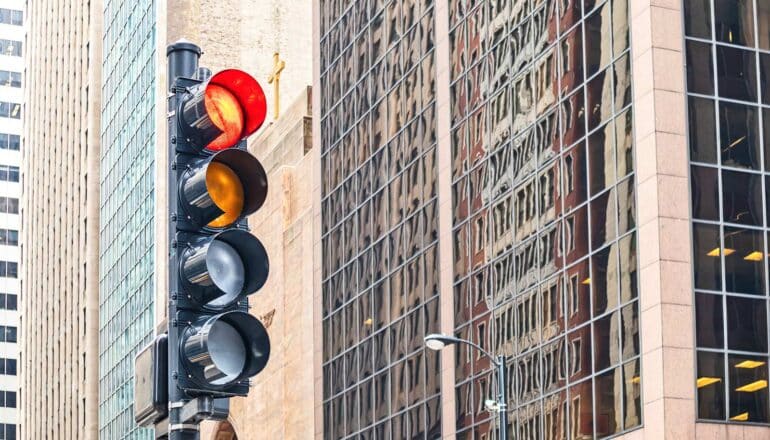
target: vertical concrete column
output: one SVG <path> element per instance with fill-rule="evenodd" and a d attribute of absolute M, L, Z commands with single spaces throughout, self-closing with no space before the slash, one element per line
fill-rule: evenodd
<path fill-rule="evenodd" d="M 435 26 L 436 106 L 437 156 L 438 172 L 437 181 L 438 203 L 440 290 L 440 327 L 442 333 L 452 335 L 454 331 L 453 264 L 452 200 L 451 183 L 452 166 L 451 135 L 450 55 L 448 0 L 440 0 L 435 3 Z M 455 348 L 451 346 L 441 351 L 441 394 L 442 416 L 442 434 L 444 438 L 454 438 L 456 429 L 455 404 Z"/>
<path fill-rule="evenodd" d="M 695 438 L 695 391 L 694 314 L 691 258 L 692 248 L 690 225 L 685 80 L 681 0 L 631 0 L 630 4 L 636 158 L 638 204 L 641 332 L 644 438 L 671 439 Z"/>

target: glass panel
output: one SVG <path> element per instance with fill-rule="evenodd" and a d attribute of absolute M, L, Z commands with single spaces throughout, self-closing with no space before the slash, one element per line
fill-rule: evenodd
<path fill-rule="evenodd" d="M 749 101 L 753 102 L 757 100 L 757 88 L 755 62 L 755 53 L 745 50 L 717 45 L 716 50 L 719 96 L 727 98 Z M 695 89 L 689 89 L 690 92 L 704 93 Z M 696 68 L 695 74 L 705 72 Z"/>
<path fill-rule="evenodd" d="M 711 35 L 711 13 L 710 2 L 707 0 L 685 0 L 684 3 L 685 34 L 688 36 L 710 39 Z"/>
<path fill-rule="evenodd" d="M 694 272 L 695 288 L 715 290 L 721 290 L 722 283 L 721 278 L 721 263 L 720 261 L 721 249 L 718 226 L 695 223 L 693 226 L 694 264 Z"/>
<path fill-rule="evenodd" d="M 591 194 L 596 194 L 615 183 L 615 159 L 614 136 L 614 123 L 609 123 L 602 128 L 591 135 L 588 140 L 590 188 Z"/>
<path fill-rule="evenodd" d="M 612 56 L 612 45 L 611 40 L 612 32 L 610 20 L 610 9 L 609 2 L 606 2 L 591 15 L 585 19 L 585 37 L 586 75 L 589 77 L 606 66 L 609 62 Z"/>
<path fill-rule="evenodd" d="M 618 363 L 620 359 L 619 352 L 620 354 L 619 343 L 620 338 L 619 331 L 620 325 L 618 312 L 616 312 L 594 321 L 593 327 L 594 347 L 594 371 L 597 372 L 605 369 Z"/>
<path fill-rule="evenodd" d="M 692 212 L 694 218 L 708 220 L 719 221 L 719 212 L 718 169 L 695 166 L 691 166 L 691 182 Z"/>
<path fill-rule="evenodd" d="M 570 400 L 570 411 L 569 429 L 572 439 L 589 439 L 593 438 L 593 427 L 595 419 L 593 409 L 592 385 L 591 380 L 587 380 L 570 388 L 569 396 Z M 605 418 L 600 422 L 597 417 L 597 425 L 604 422 Z"/>
<path fill-rule="evenodd" d="M 602 438 L 617 433 L 622 429 L 622 415 L 621 402 L 623 390 L 621 368 L 615 368 L 596 377 L 594 390 L 596 402 L 595 404 L 596 410 L 595 418 L 596 422 L 596 436 Z"/>
<path fill-rule="evenodd" d="M 725 385 L 724 368 L 724 355 L 720 353 L 705 352 L 699 351 L 697 354 L 697 378 L 698 418 L 702 419 L 723 420 L 725 417 L 725 398 L 724 389 Z"/>
<path fill-rule="evenodd" d="M 733 44 L 745 46 L 754 46 L 754 27 L 753 0 L 714 0 L 714 10 L 716 39 L 723 42 Z"/>
<path fill-rule="evenodd" d="M 696 344 L 698 347 L 713 348 L 724 348 L 724 321 L 722 301 L 722 296 L 712 295 L 698 292 L 695 294 L 696 330 Z"/>
<path fill-rule="evenodd" d="M 766 423 L 770 420 L 768 416 L 768 389 L 767 356 L 751 357 L 740 355 L 729 355 L 728 363 L 730 392 L 729 393 L 729 414 L 730 420 Z"/>
<path fill-rule="evenodd" d="M 723 218 L 725 222 L 737 223 L 751 225 L 762 226 L 763 221 L 762 192 L 762 180 L 760 175 L 730 171 L 722 171 L 722 188 Z M 714 209 L 718 206 L 715 204 Z"/>
<path fill-rule="evenodd" d="M 638 303 L 634 302 L 625 306 L 621 310 L 621 345 L 623 360 L 627 360 L 640 354 L 639 327 L 639 322 L 638 318 L 639 310 Z"/>
<path fill-rule="evenodd" d="M 623 413 L 624 421 L 623 427 L 626 429 L 641 425 L 642 417 L 641 394 L 641 381 L 639 359 L 626 363 L 623 367 L 624 391 L 624 409 Z"/>
<path fill-rule="evenodd" d="M 692 161 L 716 164 L 717 159 L 715 108 L 713 100 L 696 97 L 689 97 L 689 111 L 688 115 L 689 119 L 689 136 L 690 158 Z"/>
<path fill-rule="evenodd" d="M 725 275 L 726 291 L 733 292 L 755 294 L 765 294 L 765 277 L 764 234 L 758 231 L 725 227 L 724 245 Z"/>
<path fill-rule="evenodd" d="M 714 90 L 713 64 L 712 51 L 712 46 L 709 44 L 687 40 L 686 45 L 687 83 L 688 92 L 709 95 L 714 95 Z"/>
<path fill-rule="evenodd" d="M 726 303 L 728 348 L 732 350 L 759 352 L 767 352 L 767 325 L 766 300 L 731 296 L 727 296 Z"/>
<path fill-rule="evenodd" d="M 720 103 L 719 109 L 720 129 L 720 144 L 722 165 L 743 168 L 760 169 L 760 156 L 757 108 L 750 106 L 731 103 Z"/>
<path fill-rule="evenodd" d="M 593 255 L 591 259 L 592 274 L 590 282 L 593 293 L 593 310 L 594 316 L 598 316 L 618 306 L 618 279 L 619 277 L 617 259 L 617 245 L 614 244 Z"/>

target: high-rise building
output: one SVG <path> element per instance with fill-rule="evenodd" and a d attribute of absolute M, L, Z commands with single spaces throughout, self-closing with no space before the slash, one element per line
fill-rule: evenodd
<path fill-rule="evenodd" d="M 19 321 L 18 302 L 20 290 L 19 273 L 20 252 L 19 247 L 19 229 L 21 225 L 19 214 L 21 190 L 20 180 L 23 92 L 22 78 L 24 67 L 22 47 L 24 39 L 23 1 L 0 0 L 0 131 L 0 398 L 0 438 L 17 439 L 18 411 L 18 391 L 19 387 L 18 372 L 19 351 L 18 338 Z"/>
<path fill-rule="evenodd" d="M 3 52 L 22 54 L 25 60 L 22 78 L 26 98 L 21 109 L 24 127 L 21 145 L 22 163 L 21 256 L 22 352 L 20 356 L 21 393 L 18 399 L 21 409 L 21 438 L 73 438 L 96 439 L 98 418 L 98 296 L 99 129 L 101 53 L 101 1 L 62 1 L 43 2 L 3 1 L 17 9 L 25 8 L 26 39 L 23 31 L 16 31 L 14 41 L 3 40 Z M 17 69 L 18 63 L 0 54 L 0 67 Z"/>
<path fill-rule="evenodd" d="M 766 438 L 770 433 L 768 382 L 768 192 L 770 164 L 765 117 L 770 119 L 770 6 L 759 0 L 630 1 L 626 0 L 322 0 L 315 5 L 314 150 L 320 165 L 317 237 L 321 262 L 314 319 L 321 321 L 316 337 L 321 350 L 315 360 L 317 438 L 442 438 L 487 439 L 497 435 L 498 417 L 484 401 L 497 398 L 496 374 L 489 359 L 464 345 L 445 349 L 440 355 L 424 349 L 423 336 L 438 331 L 468 340 L 505 359 L 508 431 L 511 439 L 624 438 Z"/>

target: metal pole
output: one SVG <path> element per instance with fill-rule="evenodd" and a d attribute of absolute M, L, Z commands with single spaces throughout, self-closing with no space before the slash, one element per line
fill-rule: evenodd
<path fill-rule="evenodd" d="M 180 344 L 178 330 L 174 328 L 177 314 L 176 307 L 176 301 L 168 301 L 168 389 L 169 397 L 168 436 L 169 440 L 199 440 L 199 427 L 197 423 L 186 423 L 181 420 L 181 411 L 184 404 L 188 399 L 177 385 L 179 358 L 179 348 Z M 168 77 L 168 85 L 170 93 L 168 113 L 173 114 L 178 103 L 173 91 L 177 78 L 181 77 L 192 78 L 197 72 L 199 58 L 202 52 L 199 46 L 185 40 L 180 40 L 167 47 Z M 169 124 L 169 129 L 167 147 L 167 165 L 168 173 L 167 190 L 168 204 L 171 208 L 168 225 L 169 265 L 169 275 L 167 293 L 179 292 L 178 270 L 171 269 L 178 267 L 176 251 L 172 246 L 175 240 L 176 230 L 175 224 L 171 220 L 171 216 L 176 210 L 178 193 L 175 187 L 175 178 L 176 172 L 173 166 L 176 159 L 176 149 L 170 138 L 176 135 L 176 129 Z"/>
<path fill-rule="evenodd" d="M 508 420 L 507 419 L 507 404 L 506 389 L 505 366 L 505 356 L 501 355 L 497 356 L 498 396 L 498 412 L 500 440 L 508 440 L 507 427 Z"/>

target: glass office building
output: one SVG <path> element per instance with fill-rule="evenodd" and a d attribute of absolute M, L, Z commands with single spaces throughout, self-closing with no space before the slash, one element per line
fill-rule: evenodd
<path fill-rule="evenodd" d="M 692 218 L 694 282 L 696 315 L 697 387 L 698 419 L 714 421 L 770 423 L 770 407 L 768 402 L 768 320 L 767 233 L 770 217 L 767 195 L 770 184 L 770 61 L 770 3 L 759 1 L 686 0 L 685 26 L 687 65 L 687 93 L 689 117 L 689 147 Z"/>
<path fill-rule="evenodd" d="M 99 411 L 99 437 L 105 439 L 153 439 L 153 430 L 137 429 L 133 419 L 133 370 L 135 353 L 152 339 L 154 327 L 154 216 L 155 84 L 157 72 L 155 56 L 155 29 L 156 5 L 154 0 L 129 1 L 105 0 L 104 5 L 104 47 L 102 73 L 100 250 Z"/>
<path fill-rule="evenodd" d="M 398 2 L 325 0 L 320 3 L 321 42 L 320 77 L 322 161 L 323 319 L 323 401 L 324 439 L 360 435 L 366 438 L 437 438 L 440 434 L 440 381 L 430 373 L 439 370 L 438 355 L 423 348 L 423 335 L 438 331 L 437 193 L 434 13 L 431 1 Z"/>

